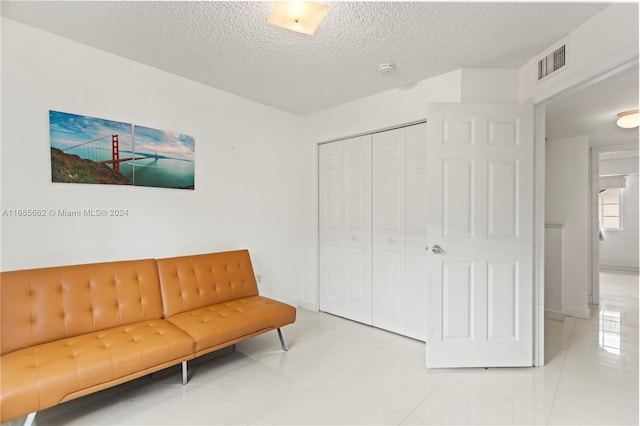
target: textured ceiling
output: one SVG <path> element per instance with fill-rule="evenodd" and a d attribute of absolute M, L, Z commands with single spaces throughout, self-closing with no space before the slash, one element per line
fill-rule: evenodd
<path fill-rule="evenodd" d="M 329 2 L 331 10 L 314 37 L 310 37 L 271 26 L 266 23 L 272 2 L 239 2 L 41 1 L 2 1 L 1 12 L 3 16 L 124 57 L 299 115 L 306 114 L 387 90 L 405 86 L 430 77 L 460 68 L 518 68 L 604 8 L 607 4 L 593 3 L 446 3 L 424 2 Z M 384 62 L 395 62 L 398 72 L 387 76 L 377 75 L 377 66 Z"/>

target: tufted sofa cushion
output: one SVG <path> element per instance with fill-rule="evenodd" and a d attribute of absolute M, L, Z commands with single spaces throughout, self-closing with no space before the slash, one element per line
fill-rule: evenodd
<path fill-rule="evenodd" d="M 2 422 L 136 378 L 192 358 L 194 354 L 194 341 L 189 335 L 162 318 L 163 310 L 155 259 L 66 266 L 4 272 L 0 274 L 1 359 L 0 364 L 0 418 Z"/>
<path fill-rule="evenodd" d="M 295 322 L 296 312 L 292 306 L 267 298 L 259 296 L 253 296 L 186 312 L 167 318 L 173 323 L 190 334 L 196 340 L 196 356 L 213 351 L 251 336 L 282 327 Z"/>
<path fill-rule="evenodd" d="M 1 375 L 0 381 L 2 421 L 40 410 L 162 369 L 193 357 L 193 339 L 188 335 L 165 320 L 150 320 L 55 341 L 15 351 L 2 356 Z"/>
<path fill-rule="evenodd" d="M 162 303 L 155 260 L 141 260 L 112 262 L 4 272 L 0 274 L 1 339 L 0 346 L 2 354 L 56 340 L 146 320 L 162 318 Z"/>
<path fill-rule="evenodd" d="M 157 260 L 165 317 L 170 317 L 180 313 L 246 297 L 258 295 L 257 285 L 248 250 L 233 251 L 168 258 Z"/>
<path fill-rule="evenodd" d="M 232 251 L 161 259 L 157 260 L 165 317 L 194 338 L 196 347 L 196 357 L 251 337 L 295 322 L 296 312 L 295 307 L 259 295 L 251 260 L 248 250 Z"/>

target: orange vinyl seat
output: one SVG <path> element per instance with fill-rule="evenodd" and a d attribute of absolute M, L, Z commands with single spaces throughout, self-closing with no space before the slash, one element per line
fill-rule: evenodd
<path fill-rule="evenodd" d="M 1 272 L 0 279 L 1 358 L 0 363 L 0 421 L 4 422 L 29 414 L 31 420 L 37 411 L 184 362 L 194 357 L 194 341 L 189 335 L 164 319 L 157 269 L 155 259 L 146 259 Z"/>
<path fill-rule="evenodd" d="M 25 424 L 31 424 L 37 411 L 182 363 L 182 383 L 187 383 L 187 361 L 270 330 L 277 330 L 283 349 L 288 350 L 280 328 L 295 321 L 296 311 L 294 307 L 259 295 L 248 250 L 156 259 L 111 262 L 0 272 L 0 423 L 28 415 Z"/>
<path fill-rule="evenodd" d="M 15 351 L 2 356 L 2 375 L 0 383 L 2 394 L 2 420 L 19 417 L 99 390 L 143 376 L 193 357 L 193 339 L 184 332 L 165 320 L 151 320 L 59 340 Z"/>
<path fill-rule="evenodd" d="M 193 337 L 196 343 L 196 357 L 232 344 L 258 334 L 280 328 L 295 321 L 295 310 L 289 305 L 267 298 L 259 296 L 251 296 L 245 298 L 197 309 L 172 316 L 168 320 Z"/>
<path fill-rule="evenodd" d="M 268 331 L 277 330 L 284 350 L 287 350 L 280 328 L 296 321 L 296 310 L 293 306 L 259 295 L 257 284 L 250 256 L 248 250 L 238 250 L 225 252 L 157 259 L 165 318 L 194 337 L 196 356 L 202 355 Z"/>

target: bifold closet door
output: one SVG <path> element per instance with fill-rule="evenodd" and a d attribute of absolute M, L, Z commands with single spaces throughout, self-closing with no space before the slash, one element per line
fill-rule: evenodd
<path fill-rule="evenodd" d="M 373 325 L 399 334 L 405 334 L 406 298 L 405 247 L 405 200 L 406 196 L 405 173 L 405 130 L 401 128 L 380 133 L 374 134 L 373 139 Z"/>
<path fill-rule="evenodd" d="M 406 176 L 405 226 L 406 244 L 406 330 L 405 335 L 419 340 L 426 341 L 427 331 L 427 295 L 429 275 L 429 260 L 427 243 L 428 203 L 427 144 L 427 124 L 423 123 L 406 128 L 405 140 Z"/>
<path fill-rule="evenodd" d="M 372 324 L 372 286 L 371 282 L 372 264 L 371 165 L 371 136 L 367 135 L 319 146 L 319 268 L 320 310 L 368 324 Z"/>
<path fill-rule="evenodd" d="M 427 208 L 426 124 L 422 124 L 373 134 L 373 308 L 373 325 L 388 330 L 422 340 L 426 340 L 426 296 L 428 276 L 426 242 Z"/>

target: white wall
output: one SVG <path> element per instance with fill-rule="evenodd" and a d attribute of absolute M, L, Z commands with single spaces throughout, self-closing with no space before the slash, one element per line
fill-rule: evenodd
<path fill-rule="evenodd" d="M 461 69 L 461 102 L 468 103 L 519 103 L 519 71 L 516 69 Z"/>
<path fill-rule="evenodd" d="M 129 210 L 129 216 L 117 218 L 73 217 L 2 217 L 1 269 L 6 270 L 123 259 L 162 257 L 244 248 L 250 249 L 256 271 L 263 277 L 261 292 L 298 305 L 298 234 L 300 230 L 300 154 L 301 118 L 199 84 L 2 18 L 2 96 L 1 173 L 2 209 L 59 209 L 120 208 Z M 192 135 L 196 141 L 195 191 L 122 186 L 51 183 L 48 113 L 50 109 L 127 122 Z"/>
<path fill-rule="evenodd" d="M 590 286 L 590 177 L 589 141 L 587 137 L 577 137 L 558 140 L 549 140 L 546 145 L 546 177 L 545 222 L 549 224 L 563 224 L 562 258 L 563 262 L 562 271 L 562 309 L 564 314 L 589 319 L 588 298 Z"/>
<path fill-rule="evenodd" d="M 604 160 L 599 160 L 599 175 L 603 176 L 604 175 L 629 174 L 635 173 L 639 173 L 639 159 L 636 155 L 636 157 L 622 158 L 618 159 Z"/>
<path fill-rule="evenodd" d="M 622 209 L 623 230 L 603 230 L 604 240 L 599 243 L 600 251 L 600 263 L 601 267 L 638 271 L 639 267 L 639 209 L 638 162 L 638 157 L 625 159 L 603 160 L 599 162 L 601 175 L 614 174 L 630 174 L 626 180 L 626 186 L 622 192 Z"/>
<path fill-rule="evenodd" d="M 638 20 L 638 2 L 629 3 L 614 3 L 581 25 L 568 35 L 567 39 L 568 43 L 567 66 L 553 76 L 537 83 L 537 56 L 533 58 L 519 70 L 520 78 L 520 100 L 538 103 L 547 99 L 552 96 L 577 85 L 599 77 L 616 68 L 637 60 L 639 51 L 638 36 L 639 27 Z M 555 43 L 550 48 L 559 47 Z"/>
<path fill-rule="evenodd" d="M 563 224 L 547 224 L 545 227 L 545 256 L 544 260 L 545 266 L 544 281 L 545 279 L 544 294 L 544 316 L 551 319 L 560 320 L 564 319 L 562 299 L 562 282 L 563 276 L 562 263 L 562 252 Z"/>

